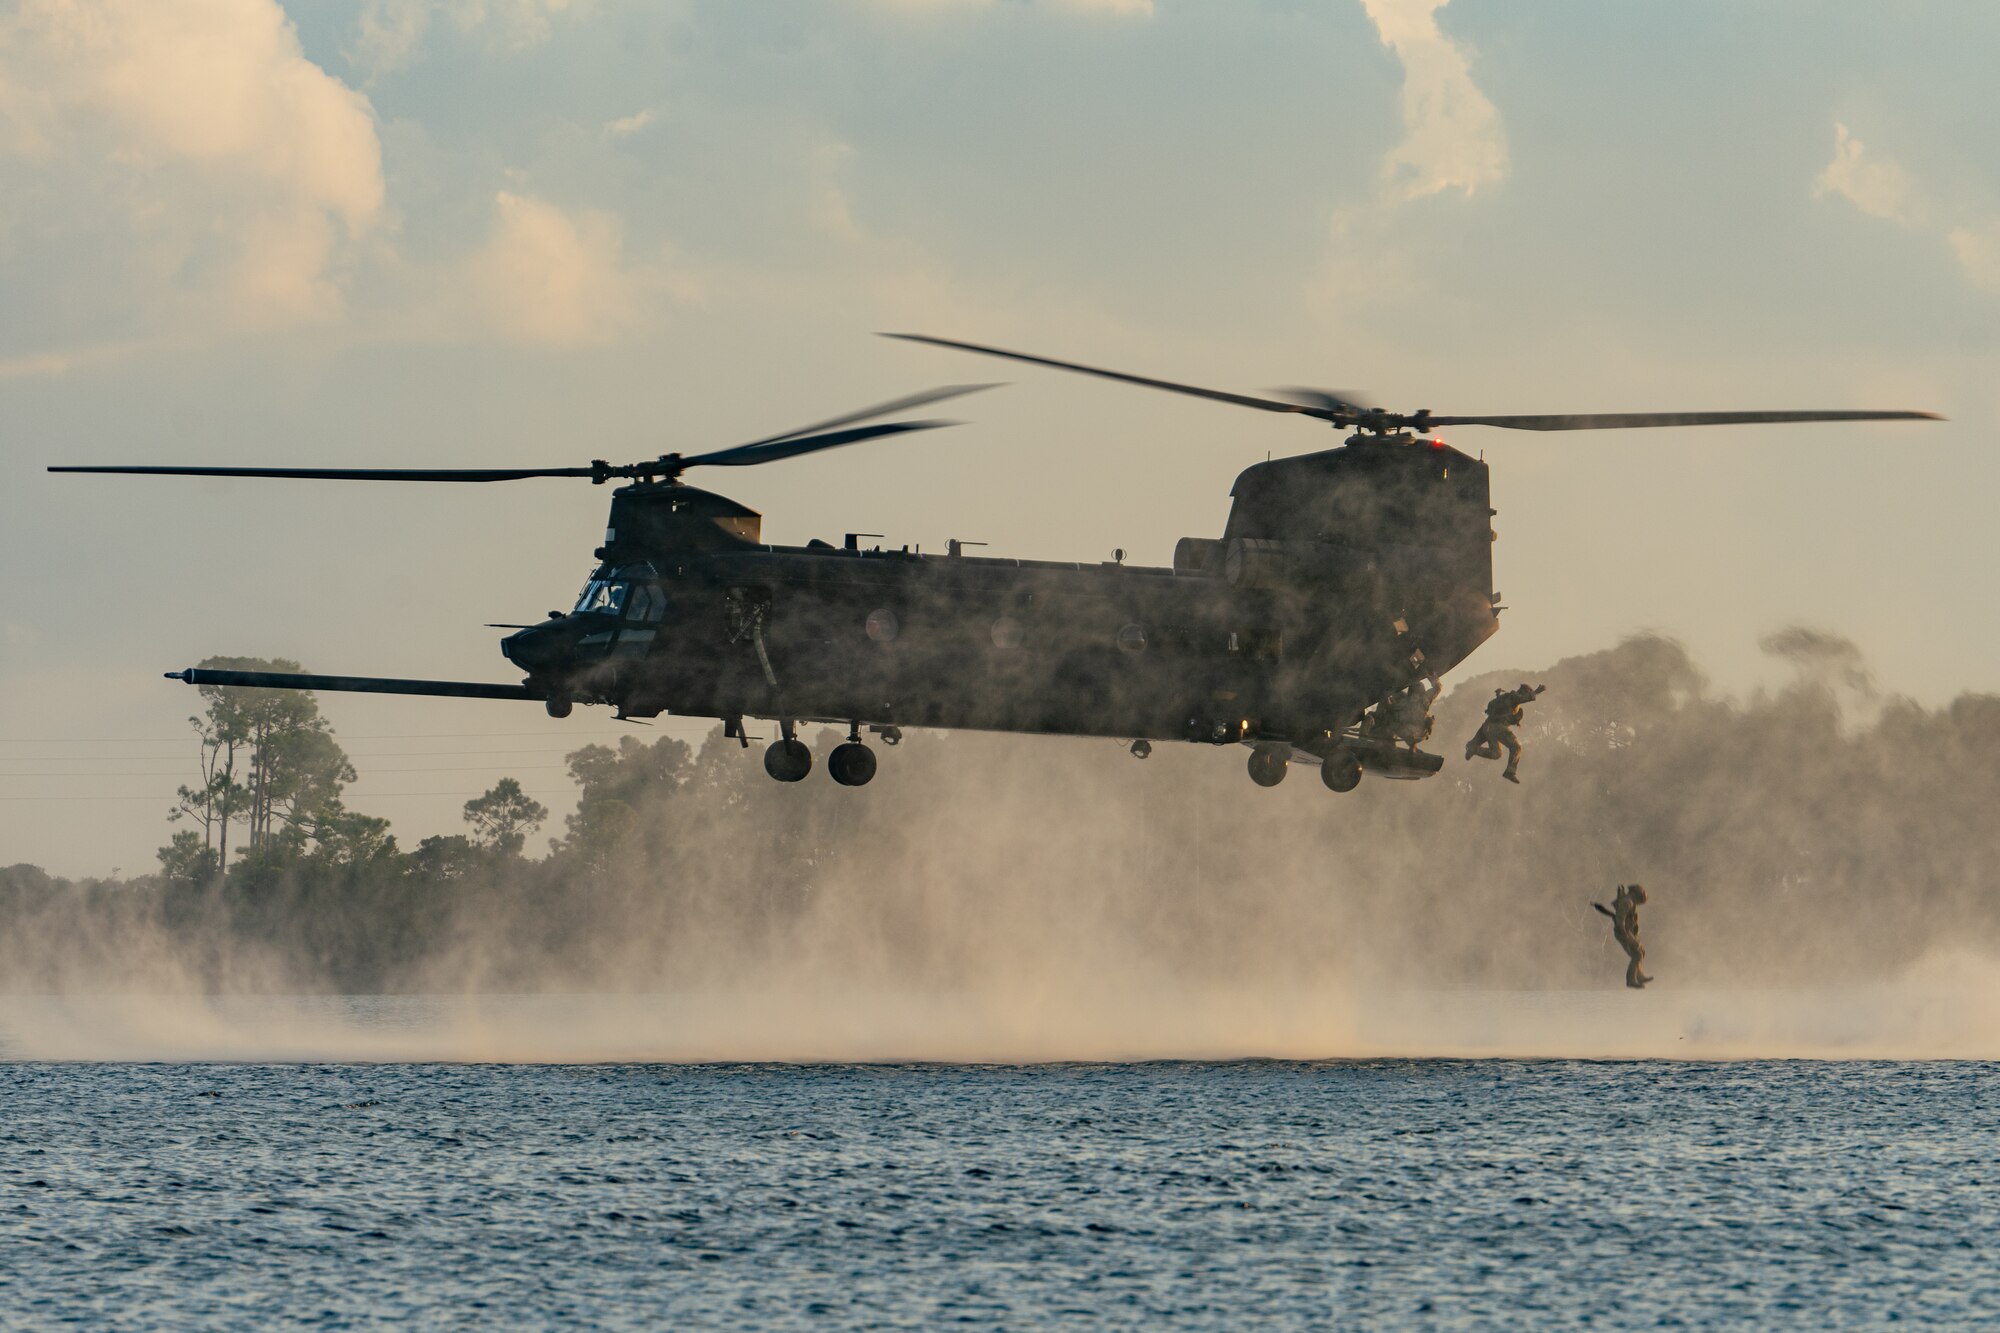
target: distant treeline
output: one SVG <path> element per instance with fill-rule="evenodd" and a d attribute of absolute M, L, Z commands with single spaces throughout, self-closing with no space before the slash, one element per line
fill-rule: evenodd
<path fill-rule="evenodd" d="M 1612 985 L 1622 965 L 1587 903 L 1626 881 L 1648 885 L 1647 942 L 1655 974 L 1765 985 L 1888 974 L 1937 949 L 2000 950 L 2000 696 L 1966 695 L 1937 710 L 1875 693 L 1851 644 L 1794 629 L 1764 643 L 1797 670 L 1789 687 L 1742 701 L 1714 693 L 1678 643 L 1649 635 L 1536 672 L 1467 679 L 1442 700 L 1434 748 L 1448 760 L 1442 777 L 1331 794 L 1305 766 L 1274 791 L 1252 786 L 1239 749 L 1162 744 L 1143 762 L 1110 741 L 913 732 L 867 788 L 769 781 L 759 754 L 713 732 L 697 751 L 674 738 L 581 748 L 568 757 L 582 800 L 559 832 L 512 778 L 466 806 L 467 832 L 400 847 L 387 823 L 345 809 L 341 792 L 355 774 L 309 695 L 211 689 L 197 728 L 199 761 L 154 874 L 127 880 L 65 881 L 26 865 L 0 870 L 0 986 L 17 991 L 98 988 L 405 990 L 754 986 L 759 976 L 806 967 L 864 984 L 943 986 L 984 973 L 1063 978 L 1139 965 L 1207 987 L 1346 977 L 1430 985 Z M 1497 765 L 1460 758 L 1492 689 L 1524 680 L 1549 685 L 1527 716 L 1522 787 L 1501 783 Z M 806 737 L 821 761 L 837 736 Z"/>

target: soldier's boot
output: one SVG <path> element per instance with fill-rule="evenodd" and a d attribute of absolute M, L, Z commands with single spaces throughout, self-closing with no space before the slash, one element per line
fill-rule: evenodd
<path fill-rule="evenodd" d="M 1510 769 L 1504 771 L 1502 777 L 1509 781 L 1519 786 L 1520 780 L 1514 770 Z"/>

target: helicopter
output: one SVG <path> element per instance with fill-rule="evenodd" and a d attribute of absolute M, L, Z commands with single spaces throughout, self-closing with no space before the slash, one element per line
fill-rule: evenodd
<path fill-rule="evenodd" d="M 909 726 L 1120 738 L 1143 760 L 1159 741 L 1247 747 L 1249 776 L 1274 787 L 1294 765 L 1316 766 L 1327 789 L 1349 792 L 1367 775 L 1410 781 L 1439 772 L 1443 759 L 1420 748 L 1439 679 L 1497 631 L 1502 598 L 1493 588 L 1489 466 L 1432 433 L 1448 425 L 1553 430 L 1939 418 L 1915 411 L 1775 411 L 1476 416 L 1389 412 L 1353 394 L 1303 388 L 1244 395 L 917 333 L 885 336 L 1313 420 L 1350 433 L 1338 447 L 1254 464 L 1237 475 L 1222 535 L 1181 537 L 1169 566 L 1051 561 L 971 555 L 957 539 L 941 554 L 884 545 L 859 532 L 791 547 L 764 543 L 759 512 L 681 479 L 692 468 L 758 465 L 955 422 L 880 419 L 998 385 L 948 385 L 729 448 L 634 463 L 545 468 L 457 469 L 63 466 L 53 472 L 484 484 L 544 477 L 618 481 L 596 566 L 572 608 L 511 628 L 499 650 L 525 677 L 512 684 L 187 668 L 166 677 L 196 685 L 537 701 L 559 719 L 579 704 L 613 706 L 620 721 L 669 715 L 715 718 L 747 750 L 746 718 L 771 719 L 779 730 L 762 757 L 771 778 L 797 783 L 814 767 L 801 724 L 845 727 L 825 766 L 835 783 L 858 788 L 876 776 L 878 758 L 863 733 L 893 747 Z"/>

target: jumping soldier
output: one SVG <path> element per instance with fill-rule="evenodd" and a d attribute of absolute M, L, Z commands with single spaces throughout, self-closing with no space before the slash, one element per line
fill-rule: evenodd
<path fill-rule="evenodd" d="M 1517 774 L 1522 748 L 1512 729 L 1523 722 L 1523 706 L 1542 693 L 1546 686 L 1522 683 L 1515 691 L 1496 690 L 1494 698 L 1487 703 L 1485 720 L 1466 747 L 1465 756 L 1467 760 L 1477 757 L 1489 759 L 1499 759 L 1503 746 L 1509 757 L 1502 776 L 1512 782 L 1519 783 Z"/>
<path fill-rule="evenodd" d="M 1636 989 L 1642 988 L 1653 979 L 1641 972 L 1645 951 L 1639 938 L 1638 907 L 1648 900 L 1642 885 L 1618 886 L 1611 908 L 1593 901 L 1592 907 L 1612 920 L 1614 937 L 1628 957 L 1626 986 Z"/>

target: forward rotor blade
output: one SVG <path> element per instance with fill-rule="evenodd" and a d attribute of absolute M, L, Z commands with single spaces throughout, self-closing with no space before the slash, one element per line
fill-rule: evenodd
<path fill-rule="evenodd" d="M 95 473 L 186 476 L 436 482 L 494 482 L 543 477 L 596 477 L 596 470 L 589 467 L 541 469 L 360 469 L 150 466 L 52 466 L 47 471 L 59 473 Z"/>
<path fill-rule="evenodd" d="M 1093 376 L 1267 411 L 1302 415 L 1345 423 L 1352 415 L 1318 407 L 1245 395 L 1145 377 L 981 345 L 915 334 L 885 333 L 881 336 L 1009 359 Z"/>
<path fill-rule="evenodd" d="M 885 423 L 816 435 L 746 444 L 683 459 L 683 466 L 711 465 L 736 466 L 760 464 L 851 444 L 888 435 L 933 429 L 958 424 L 942 420 Z"/>
<path fill-rule="evenodd" d="M 821 432 L 829 432 L 841 427 L 995 387 L 1003 387 L 996 383 L 945 386 L 911 395 L 810 425 L 735 447 L 748 448 Z M 729 450 L 714 451 L 721 454 Z"/>
<path fill-rule="evenodd" d="M 1485 416 L 1429 416 L 1427 426 L 1481 425 L 1520 430 L 1551 431 L 1748 424 L 1920 419 L 1943 420 L 1938 414 L 1919 411 L 1828 411 L 1688 412 Z"/>
<path fill-rule="evenodd" d="M 1378 405 L 1366 396 L 1353 391 L 1331 391 L 1302 387 L 1285 387 L 1269 390 L 1274 394 L 1289 401 L 1300 403 L 1307 406 L 1323 408 L 1331 412 L 1360 416 L 1379 409 Z"/>

